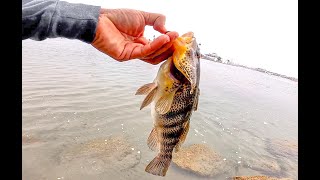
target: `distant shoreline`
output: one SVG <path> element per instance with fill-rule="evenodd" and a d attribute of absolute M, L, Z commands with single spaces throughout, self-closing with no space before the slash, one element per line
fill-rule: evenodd
<path fill-rule="evenodd" d="M 214 53 L 210 54 L 201 54 L 201 58 L 207 60 L 212 61 L 218 63 L 234 66 L 238 67 L 242 67 L 248 69 L 256 71 L 270 75 L 276 76 L 279 77 L 288 79 L 295 82 L 298 82 L 298 79 L 294 77 L 291 77 L 277 73 L 266 70 L 262 68 L 257 68 L 249 67 L 247 66 L 234 63 L 229 60 L 225 61 L 222 61 L 222 58 L 218 56 Z"/>

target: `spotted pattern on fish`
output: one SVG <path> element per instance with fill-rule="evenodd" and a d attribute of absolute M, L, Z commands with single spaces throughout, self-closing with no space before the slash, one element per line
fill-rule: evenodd
<path fill-rule="evenodd" d="M 188 47 L 186 51 L 185 56 L 178 62 L 181 64 L 181 68 L 184 69 L 184 73 L 185 72 L 187 76 L 189 76 L 191 81 L 194 81 L 195 77 L 195 75 L 192 70 L 191 71 L 192 66 L 190 66 L 190 59 L 192 59 L 194 55 L 195 52 L 190 48 Z M 196 52 L 198 52 L 197 50 Z"/>
<path fill-rule="evenodd" d="M 180 84 L 176 82 L 174 82 L 172 88 L 167 87 L 169 86 L 165 87 L 165 91 L 169 93 L 174 92 L 176 89 L 177 88 L 181 85 Z"/>
<path fill-rule="evenodd" d="M 167 113 L 162 115 L 158 114 L 156 118 L 159 119 L 158 120 L 155 126 L 162 130 L 157 132 L 162 132 L 157 136 L 161 136 L 160 140 L 160 150 L 159 154 L 160 158 L 164 158 L 164 161 L 171 161 L 172 155 L 173 150 L 178 143 L 183 132 L 183 126 L 186 121 L 190 121 L 191 113 L 192 115 L 193 101 L 195 94 L 196 93 L 190 94 L 191 87 L 190 83 L 187 85 L 185 84 L 180 88 L 177 91 L 170 109 Z M 190 99 L 190 101 L 186 101 L 186 99 Z"/>

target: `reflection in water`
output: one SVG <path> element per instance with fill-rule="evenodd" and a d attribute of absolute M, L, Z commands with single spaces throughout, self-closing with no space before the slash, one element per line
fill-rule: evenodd
<path fill-rule="evenodd" d="M 23 154 L 23 179 L 145 179 L 161 179 L 143 171 L 155 153 L 147 148 L 146 141 L 152 127 L 152 122 L 149 106 L 140 112 L 139 108 L 143 97 L 135 96 L 136 90 L 142 85 L 153 80 L 159 67 L 136 61 L 120 63 L 113 60 L 88 45 L 76 41 L 57 39 L 52 39 L 39 42 L 28 40 L 23 41 L 23 80 L 22 84 L 23 92 L 22 150 Z M 206 144 L 223 159 L 229 162 L 214 179 L 224 179 L 231 176 L 254 175 L 268 175 L 276 177 L 289 177 L 297 180 L 297 83 L 246 69 L 234 67 L 203 60 L 201 64 L 200 96 L 198 111 L 194 112 L 191 118 L 190 131 L 183 147 L 187 147 L 193 144 Z M 207 179 L 203 177 L 182 169 L 172 162 L 165 179 Z"/>

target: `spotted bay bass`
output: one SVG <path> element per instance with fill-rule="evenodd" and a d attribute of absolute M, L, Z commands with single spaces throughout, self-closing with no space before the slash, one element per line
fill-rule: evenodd
<path fill-rule="evenodd" d="M 185 140 L 189 129 L 190 119 L 192 112 L 197 110 L 199 94 L 200 66 L 200 50 L 193 33 L 189 32 L 177 38 L 173 43 L 174 49 L 175 49 L 173 55 L 166 60 L 160 67 L 154 81 L 144 85 L 137 90 L 136 95 L 147 95 L 141 105 L 140 110 L 145 107 L 151 104 L 151 115 L 154 121 L 154 126 L 148 138 L 147 143 L 149 148 L 154 151 L 158 151 L 158 155 L 149 163 L 145 169 L 146 172 L 160 176 L 165 176 L 172 159 L 172 153 L 174 149 L 176 153 Z"/>

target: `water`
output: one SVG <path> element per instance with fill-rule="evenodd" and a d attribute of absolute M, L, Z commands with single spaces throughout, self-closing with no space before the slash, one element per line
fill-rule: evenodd
<path fill-rule="evenodd" d="M 144 172 L 144 168 L 156 154 L 147 148 L 146 141 L 152 127 L 152 122 L 150 114 L 150 107 L 139 110 L 140 105 L 144 97 L 134 95 L 137 89 L 144 84 L 151 82 L 156 75 L 159 65 L 155 66 L 136 60 L 120 63 L 97 51 L 91 46 L 75 40 L 55 39 L 50 39 L 40 42 L 29 40 L 23 41 L 23 79 L 22 83 L 23 93 L 22 131 L 23 135 L 22 153 L 23 179 L 92 179 L 162 179 Z M 201 65 L 200 95 L 198 111 L 194 112 L 191 118 L 190 131 L 183 146 L 206 143 L 230 163 L 225 172 L 214 177 L 214 179 L 225 179 L 232 176 L 241 175 L 255 175 L 262 174 L 297 179 L 297 157 L 279 153 L 270 142 L 288 140 L 296 151 L 298 127 L 297 96 L 297 83 L 289 80 L 276 77 L 250 70 L 202 60 Z M 183 170 L 172 163 L 164 179 L 208 179 Z"/>

